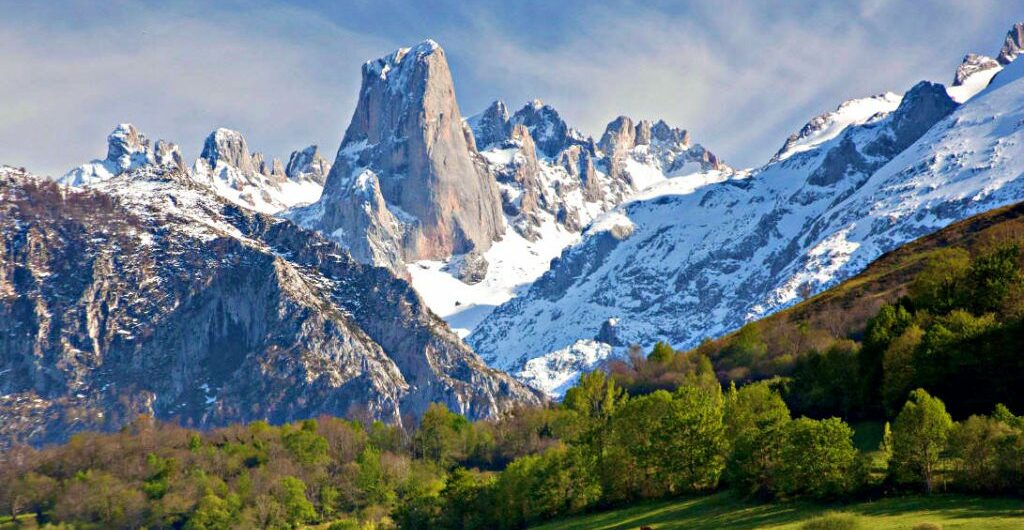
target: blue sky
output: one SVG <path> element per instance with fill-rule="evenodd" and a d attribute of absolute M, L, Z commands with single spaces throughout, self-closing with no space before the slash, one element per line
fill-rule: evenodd
<path fill-rule="evenodd" d="M 994 56 L 1013 21 L 1024 20 L 1024 0 L 709 2 L 486 2 L 420 1 L 160 3 L 0 2 L 0 163 L 25 166 L 42 174 L 60 174 L 73 166 L 104 154 L 106 134 L 119 122 L 130 121 L 151 137 L 179 142 L 189 160 L 197 156 L 204 136 L 220 126 L 242 130 L 252 148 L 280 158 L 312 142 L 333 157 L 357 99 L 360 63 L 429 37 L 439 41 L 448 54 L 463 115 L 474 114 L 498 96 L 515 108 L 536 97 L 554 105 L 570 123 L 597 137 L 616 115 L 664 120 L 690 130 L 693 137 L 737 167 L 762 164 L 788 136 L 814 115 L 830 110 L 843 100 L 892 90 L 900 93 L 922 78 L 949 84 L 962 56 L 970 51 Z"/>

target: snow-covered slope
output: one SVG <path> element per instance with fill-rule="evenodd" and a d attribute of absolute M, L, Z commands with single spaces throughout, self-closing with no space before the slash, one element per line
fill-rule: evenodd
<path fill-rule="evenodd" d="M 535 99 L 510 116 L 504 102 L 496 101 L 484 111 L 467 119 L 490 173 L 496 177 L 506 218 L 505 234 L 485 252 L 417 262 L 409 270 L 413 284 L 429 306 L 461 334 L 468 334 L 493 308 L 518 295 L 550 267 L 550 261 L 579 239 L 583 229 L 602 213 L 650 189 L 665 186 L 690 189 L 729 178 L 734 172 L 701 145 L 691 144 L 688 132 L 667 126 L 663 121 L 635 123 L 623 115 L 609 124 L 600 142 L 595 142 L 565 123 L 554 108 Z"/>
<path fill-rule="evenodd" d="M 900 96 L 891 92 L 869 97 L 850 100 L 839 105 L 836 110 L 816 117 L 810 121 L 798 132 L 790 136 L 777 154 L 773 157 L 773 161 L 786 159 L 794 154 L 812 149 L 822 143 L 835 137 L 849 126 L 862 124 L 868 121 L 878 114 L 885 114 L 894 111 L 901 101 Z"/>
<path fill-rule="evenodd" d="M 565 252 L 527 294 L 500 306 L 467 339 L 487 361 L 555 393 L 580 370 L 598 361 L 614 347 L 665 340 L 684 348 L 798 301 L 800 291 L 816 292 L 854 274 L 885 251 L 975 213 L 1024 199 L 1024 150 L 1020 142 L 1024 125 L 1024 63 L 1009 64 L 988 87 L 958 110 L 941 85 L 921 83 L 905 95 L 894 112 L 876 115 L 807 150 L 779 158 L 746 179 L 736 179 L 695 189 L 647 194 L 600 219 L 581 242 Z"/>

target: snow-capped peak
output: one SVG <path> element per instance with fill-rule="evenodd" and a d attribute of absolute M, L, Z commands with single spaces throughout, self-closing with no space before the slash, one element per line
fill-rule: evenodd
<path fill-rule="evenodd" d="M 575 128 L 569 127 L 554 108 L 538 99 L 535 99 L 525 105 L 510 118 L 512 125 L 521 124 L 527 127 L 538 148 L 546 157 L 553 158 L 560 152 L 571 145 L 585 144 L 586 140 L 583 134 Z"/>
<path fill-rule="evenodd" d="M 367 61 L 363 66 L 364 72 L 378 77 L 385 82 L 388 90 L 396 92 L 405 91 L 410 80 L 417 77 L 411 74 L 416 65 L 437 52 L 443 54 L 443 50 L 438 43 L 431 39 L 427 39 L 411 47 L 399 48 L 386 56 L 373 60 Z"/>
<path fill-rule="evenodd" d="M 996 59 L 982 55 L 971 53 L 967 54 L 957 69 L 953 85 L 947 89 L 950 96 L 959 103 L 965 102 L 984 90 L 1001 70 L 1015 60 L 1019 56 L 1024 45 L 1024 23 L 1016 23 L 1006 35 L 1001 49 Z"/>
<path fill-rule="evenodd" d="M 962 62 L 958 67 L 955 73 L 953 85 L 955 87 L 963 85 L 972 76 L 982 71 L 1001 68 L 999 62 L 992 58 L 984 55 L 969 53 L 963 58 Z"/>
<path fill-rule="evenodd" d="M 866 123 L 895 110 L 900 104 L 902 97 L 892 92 L 888 92 L 878 95 L 844 101 L 835 110 L 817 116 L 804 125 L 798 132 L 791 135 L 780 150 L 772 157 L 771 162 L 782 161 L 797 153 L 807 151 L 837 136 L 848 127 Z"/>
<path fill-rule="evenodd" d="M 213 187 L 218 194 L 245 207 L 265 213 L 275 213 L 287 208 L 316 201 L 322 192 L 322 184 L 312 179 L 299 181 L 288 177 L 279 159 L 273 159 L 269 164 L 262 153 L 251 153 L 243 135 L 234 129 L 218 128 L 206 138 L 202 152 L 192 169 L 193 177 Z"/>
<path fill-rule="evenodd" d="M 96 159 L 73 169 L 57 180 L 62 183 L 77 186 L 103 181 L 131 170 L 154 164 L 167 167 L 183 168 L 184 163 L 179 150 L 175 144 L 161 140 L 157 142 L 155 150 L 146 136 L 130 123 L 122 123 L 117 125 L 107 138 L 107 154 L 105 159 Z"/>

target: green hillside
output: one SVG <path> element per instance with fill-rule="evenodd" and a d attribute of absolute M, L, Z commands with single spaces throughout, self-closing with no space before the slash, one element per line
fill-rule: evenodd
<path fill-rule="evenodd" d="M 1018 530 L 1024 525 L 1024 501 L 1008 499 L 995 499 L 949 495 L 928 497 L 915 496 L 899 497 L 830 508 L 815 504 L 794 502 L 790 503 L 756 504 L 743 501 L 728 493 L 682 500 L 643 503 L 623 509 L 559 520 L 537 526 L 536 530 L 632 530 L 646 525 L 658 530 L 744 530 L 762 529 L 798 530 L 808 521 L 829 512 L 851 514 L 861 530 L 910 530 L 922 523 L 940 524 L 943 530 Z"/>

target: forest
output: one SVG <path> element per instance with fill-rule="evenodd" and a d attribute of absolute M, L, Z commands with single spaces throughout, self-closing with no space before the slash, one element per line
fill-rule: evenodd
<path fill-rule="evenodd" d="M 471 422 L 441 405 L 432 405 L 415 427 L 324 417 L 278 426 L 257 422 L 201 432 L 141 417 L 117 434 L 80 433 L 63 445 L 43 448 L 15 447 L 0 456 L 0 504 L 9 527 L 38 525 L 49 528 L 330 528 L 523 528 L 554 517 L 621 506 L 639 501 L 727 491 L 762 501 L 808 500 L 830 502 L 877 498 L 908 492 L 966 492 L 989 495 L 1022 495 L 1024 487 L 1024 399 L 1014 386 L 1024 373 L 1021 326 L 1024 305 L 1021 249 L 1011 238 L 987 244 L 929 249 L 899 296 L 878 306 L 863 324 L 844 336 L 828 335 L 810 325 L 752 323 L 728 337 L 681 352 L 664 343 L 584 375 L 560 402 L 541 408 L 521 408 L 498 420 Z M 879 424 L 878 443 L 866 448 L 851 425 Z"/>

